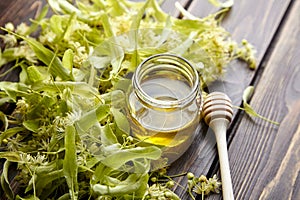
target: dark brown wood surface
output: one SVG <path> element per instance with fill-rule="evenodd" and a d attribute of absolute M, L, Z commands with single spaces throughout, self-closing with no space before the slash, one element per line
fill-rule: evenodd
<path fill-rule="evenodd" d="M 2 26 L 7 22 L 11 22 L 15 25 L 17 25 L 21 23 L 22 22 L 29 22 L 29 19 L 34 17 L 41 7 L 42 1 L 38 1 L 30 0 L 26 1 L 20 0 L 1 0 L 0 3 L 0 25 Z"/>
<path fill-rule="evenodd" d="M 300 52 L 300 1 L 295 1 L 291 7 L 285 21 L 282 26 L 280 31 L 275 39 L 274 47 L 264 67 L 261 77 L 256 83 L 256 92 L 253 97 L 251 103 L 257 111 L 268 117 L 280 122 L 280 126 L 274 126 L 266 122 L 259 120 L 254 120 L 244 117 L 238 127 L 229 149 L 236 199 L 300 199 L 300 178 L 299 174 L 300 168 L 300 62 L 299 58 Z"/>
<path fill-rule="evenodd" d="M 250 104 L 261 114 L 281 123 L 277 126 L 256 118 L 250 118 L 241 111 L 235 110 L 235 118 L 228 132 L 228 140 L 229 156 L 235 197 L 240 200 L 255 199 L 273 199 L 277 200 L 300 199 L 300 125 L 300 37 L 300 0 L 276 0 L 272 1 L 250 0 L 248 1 L 235 1 L 234 6 L 224 21 L 223 26 L 232 34 L 233 38 L 239 41 L 244 38 L 253 44 L 257 50 L 258 69 L 254 70 L 249 70 L 243 62 L 235 61 L 229 67 L 228 72 L 224 79 L 218 81 L 209 87 L 210 91 L 219 90 L 228 94 L 237 107 L 241 104 L 243 90 L 249 85 L 255 85 L 255 92 Z M 197 175 L 204 174 L 211 177 L 215 173 L 219 174 L 219 166 L 215 140 L 212 131 L 204 125 L 202 129 L 189 149 L 182 157 L 171 166 L 170 173 L 178 173 L 186 171 L 191 171 Z M 10 21 L 16 25 L 24 21 L 28 22 L 36 13 L 42 1 L 26 0 L 0 0 L 0 27 Z M 180 3 L 196 16 L 203 17 L 217 9 L 204 1 L 196 0 L 192 1 L 181 0 Z M 175 10 L 174 1 L 166 0 L 162 5 L 163 9 L 174 16 L 179 16 L 179 12 Z M 178 186 L 175 191 L 183 199 L 189 199 L 188 195 Z M 221 193 L 209 197 L 206 199 L 222 199 Z M 178 178 L 177 181 L 182 185 L 186 184 L 186 178 Z"/>
<path fill-rule="evenodd" d="M 269 1 L 255 1 L 236 1 L 234 6 L 223 23 L 223 25 L 228 31 L 232 33 L 232 37 L 238 41 L 244 38 L 255 45 L 257 52 L 258 69 L 253 71 L 248 69 L 243 62 L 233 62 L 229 67 L 226 77 L 209 87 L 210 91 L 218 90 L 227 93 L 233 101 L 234 105 L 239 106 L 241 102 L 243 90 L 249 85 L 254 84 L 261 78 L 261 74 L 265 67 L 268 55 L 272 52 L 272 47 L 277 43 L 275 36 L 283 26 L 286 13 L 289 13 L 292 6 L 288 7 L 292 1 L 276 1 L 276 3 Z M 186 162 L 183 157 L 174 165 L 173 172 L 181 170 L 186 171 L 194 171 L 197 175 L 206 174 L 210 176 L 218 170 L 217 156 L 213 134 L 210 130 L 207 131 L 203 130 L 198 136 L 187 153 L 182 156 L 190 159 Z M 215 9 L 204 1 L 193 1 L 188 10 L 196 16 L 204 17 Z M 239 133 L 237 129 L 240 125 L 240 121 L 244 115 L 236 110 L 237 115 L 233 124 L 228 132 L 228 141 L 230 148 L 234 148 L 231 144 L 232 139 Z M 178 186 L 177 192 L 187 199 L 188 195 Z M 186 181 L 183 177 L 179 182 L 184 186 Z M 237 199 L 252 199 L 249 197 L 240 197 Z M 237 141 L 242 144 L 246 141 Z M 245 156 L 243 162 L 248 159 Z M 238 130 L 247 129 L 243 127 Z M 239 152 L 239 147 L 235 151 Z M 230 155 L 230 164 L 232 159 Z M 220 198 L 218 195 L 214 198 Z"/>

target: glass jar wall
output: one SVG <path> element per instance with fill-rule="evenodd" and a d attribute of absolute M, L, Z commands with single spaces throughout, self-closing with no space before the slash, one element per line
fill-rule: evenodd
<path fill-rule="evenodd" d="M 161 148 L 163 152 L 163 157 L 167 159 L 169 164 L 178 158 L 185 152 L 192 142 L 199 125 L 199 120 L 201 109 L 201 92 L 199 88 L 199 79 L 198 74 L 194 67 L 184 58 L 170 54 L 159 54 L 148 58 L 138 66 L 133 76 L 132 83 L 132 89 L 128 96 L 128 114 L 132 132 L 132 135 L 146 145 L 155 145 Z"/>

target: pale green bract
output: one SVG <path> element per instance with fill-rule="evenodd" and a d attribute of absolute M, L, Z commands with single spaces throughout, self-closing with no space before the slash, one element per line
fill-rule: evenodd
<path fill-rule="evenodd" d="M 240 108 L 243 110 L 249 115 L 251 116 L 260 118 L 266 121 L 276 125 L 279 125 L 279 123 L 275 121 L 269 119 L 257 113 L 248 103 L 249 100 L 252 96 L 254 92 L 254 88 L 253 86 L 249 86 L 244 90 L 243 95 L 243 108 Z"/>
<path fill-rule="evenodd" d="M 0 118 L 3 123 L 0 136 L 0 158 L 5 159 L 3 171 L 1 175 L 1 187 L 9 199 L 119 199 L 139 199 L 152 198 L 157 194 L 175 199 L 180 199 L 166 185 L 158 184 L 149 185 L 149 177 L 152 160 L 159 160 L 162 150 L 155 146 L 139 146 L 140 142 L 130 136 L 130 127 L 124 112 L 126 91 L 131 82 L 128 78 L 143 59 L 158 53 L 171 53 L 181 55 L 191 61 L 201 75 L 204 85 L 213 81 L 224 73 L 224 68 L 234 59 L 240 58 L 255 66 L 253 46 L 244 42 L 239 45 L 230 38 L 230 34 L 220 26 L 220 21 L 216 17 L 219 13 L 213 14 L 203 18 L 197 18 L 181 8 L 180 9 L 187 19 L 178 19 L 165 13 L 155 0 L 149 0 L 145 2 L 133 2 L 125 0 L 80 0 L 74 5 L 65 0 L 48 0 L 48 4 L 32 22 L 30 26 L 21 24 L 15 28 L 10 22 L 5 27 L 6 35 L 1 35 L 6 47 L 0 54 L 0 68 L 12 63 L 14 65 L 1 76 L 9 75 L 14 68 L 21 68 L 18 82 L 0 81 L 0 106 L 16 105 L 11 113 L 0 112 Z M 14 193 L 8 179 L 10 163 L 17 163 L 19 172 L 15 178 L 19 185 L 19 194 Z M 53 12 L 52 17 L 46 17 L 50 6 Z M 158 161 L 157 166 L 163 165 Z M 31 36 L 38 33 L 37 37 Z"/>

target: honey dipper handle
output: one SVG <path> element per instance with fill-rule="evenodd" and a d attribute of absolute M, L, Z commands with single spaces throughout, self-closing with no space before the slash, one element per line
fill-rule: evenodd
<path fill-rule="evenodd" d="M 210 123 L 211 128 L 212 128 L 215 133 L 215 137 L 216 137 L 218 151 L 220 164 L 221 177 L 222 183 L 222 187 L 223 199 L 226 200 L 234 200 L 233 190 L 229 164 L 226 137 L 226 132 L 228 124 L 229 123 L 227 119 L 217 118 L 219 119 L 213 119 Z"/>

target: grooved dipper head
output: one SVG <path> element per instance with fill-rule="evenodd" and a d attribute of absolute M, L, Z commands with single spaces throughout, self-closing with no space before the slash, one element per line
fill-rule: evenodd
<path fill-rule="evenodd" d="M 208 95 L 204 102 L 203 107 L 203 116 L 206 123 L 206 124 L 210 126 L 210 122 L 215 119 L 225 119 L 228 121 L 227 126 L 228 126 L 232 119 L 233 115 L 232 104 L 230 98 L 225 94 L 221 92 L 213 92 Z"/>

